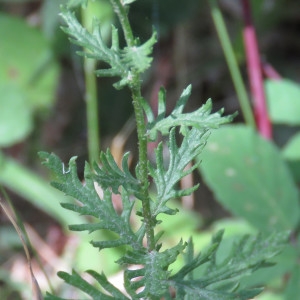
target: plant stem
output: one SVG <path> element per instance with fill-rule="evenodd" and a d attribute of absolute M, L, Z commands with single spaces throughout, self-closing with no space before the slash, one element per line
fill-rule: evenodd
<path fill-rule="evenodd" d="M 211 8 L 211 13 L 216 30 L 222 47 L 233 82 L 240 104 L 241 109 L 243 113 L 246 122 L 250 127 L 256 128 L 255 121 L 251 107 L 250 102 L 247 95 L 246 89 L 241 76 L 236 58 L 232 47 L 223 17 L 219 8 L 216 0 L 208 0 Z"/>
<path fill-rule="evenodd" d="M 148 251 L 152 251 L 155 247 L 154 232 L 153 228 L 154 226 L 152 219 L 150 204 L 148 173 L 147 143 L 146 128 L 143 109 L 141 103 L 142 96 L 141 93 L 141 81 L 139 73 L 132 69 L 132 82 L 129 87 L 131 91 L 132 95 L 134 109 L 137 128 L 138 143 L 139 159 L 137 176 L 141 183 L 143 196 L 141 200 L 142 202 L 143 216 L 146 230 L 147 246 Z M 135 47 L 135 41 L 126 11 L 120 0 L 110 0 L 115 11 L 118 16 L 120 22 L 123 30 L 126 42 L 128 47 Z"/>
<path fill-rule="evenodd" d="M 87 121 L 88 143 L 88 149 L 89 161 L 91 164 L 96 161 L 97 163 L 99 160 L 99 156 L 100 140 L 99 131 L 98 110 L 97 87 L 97 82 L 96 77 L 94 73 L 96 65 L 96 60 L 84 57 L 84 66 L 85 88 L 85 95 L 86 107 Z M 82 14 L 82 20 L 84 28 L 88 28 L 92 27 L 87 23 L 91 21 L 90 12 L 88 8 L 82 8 L 81 12 Z"/>
<path fill-rule="evenodd" d="M 268 115 L 265 93 L 264 89 L 262 71 L 259 52 L 257 40 L 255 30 L 252 19 L 251 12 L 251 8 L 250 4 L 248 0 L 242 0 L 245 26 L 243 31 L 245 47 L 247 63 L 247 66 L 251 92 L 254 103 L 254 110 L 256 118 L 258 130 L 262 136 L 268 139 L 272 139 L 272 129 L 270 121 Z"/>
<path fill-rule="evenodd" d="M 135 44 L 134 38 L 127 14 L 127 13 L 124 6 L 123 5 L 120 0 L 110 0 L 112 4 L 114 10 L 118 17 L 122 27 L 125 37 L 126 42 L 128 47 L 133 47 Z"/>

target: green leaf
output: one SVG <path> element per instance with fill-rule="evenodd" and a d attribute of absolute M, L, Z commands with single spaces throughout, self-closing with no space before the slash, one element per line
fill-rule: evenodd
<path fill-rule="evenodd" d="M 270 142 L 262 138 L 250 128 L 239 125 L 223 127 L 213 132 L 202 154 L 198 157 L 198 161 L 203 160 L 200 169 L 205 181 L 214 192 L 217 199 L 221 203 L 234 214 L 244 218 L 252 225 L 262 231 L 292 229 L 297 224 L 300 214 L 298 200 L 299 202 L 299 194 L 288 168 L 284 162 L 280 153 L 276 147 Z"/>
<path fill-rule="evenodd" d="M 270 117 L 273 122 L 277 124 L 285 124 L 294 126 L 295 125 L 300 125 L 300 85 L 290 80 L 283 79 L 281 80 L 265 80 L 265 86 L 266 92 Z"/>
<path fill-rule="evenodd" d="M 199 286 L 199 281 L 195 280 L 194 282 L 182 282 L 182 284 L 178 283 L 176 284 L 179 286 L 183 287 L 185 290 L 186 295 L 188 295 L 191 299 L 216 300 L 214 299 L 223 300 L 246 300 L 251 299 L 256 296 L 262 292 L 262 288 L 254 288 L 250 290 L 245 290 L 241 292 L 237 292 L 227 293 L 223 291 L 212 290 L 204 289 L 200 289 Z"/>
<path fill-rule="evenodd" d="M 76 157 L 71 158 L 67 169 L 59 158 L 53 154 L 42 153 L 41 156 L 44 160 L 43 164 L 47 166 L 54 174 L 55 180 L 52 185 L 66 194 L 78 200 L 80 204 L 63 203 L 62 206 L 66 209 L 74 211 L 82 215 L 89 215 L 101 220 L 96 223 L 77 224 L 69 226 L 71 230 L 80 231 L 86 230 L 90 232 L 97 230 L 109 230 L 117 234 L 118 238 L 114 240 L 106 241 L 92 241 L 93 246 L 100 249 L 128 245 L 135 249 L 141 249 L 142 246 L 138 236 L 131 229 L 129 220 L 134 202 L 129 201 L 129 196 L 124 188 L 121 193 L 123 209 L 120 215 L 116 211 L 112 203 L 112 195 L 109 190 L 105 190 L 103 198 L 97 193 L 96 188 L 97 184 L 93 180 L 93 174 L 88 164 L 86 162 L 85 171 L 85 182 L 84 186 L 78 178 L 76 163 Z"/>
<path fill-rule="evenodd" d="M 174 275 L 171 278 L 171 280 L 179 281 L 184 279 L 187 276 L 189 280 L 193 280 L 192 272 L 201 265 L 205 264 L 206 263 L 210 260 L 217 250 L 219 245 L 220 241 L 216 243 L 213 241 L 209 247 L 204 251 L 200 252 L 196 257 L 193 257 L 193 245 L 192 246 L 190 241 L 188 244 L 187 251 L 185 255 L 186 256 L 188 257 L 186 264 Z M 220 231 L 218 234 L 222 237 L 224 231 Z"/>
<path fill-rule="evenodd" d="M 150 252 L 145 251 L 137 252 L 129 252 L 117 262 L 121 264 L 138 265 L 142 265 L 142 267 L 135 270 L 127 269 L 124 274 L 124 278 L 126 290 L 134 299 L 138 298 L 159 297 L 163 296 L 168 286 L 167 280 L 170 274 L 168 269 L 169 265 L 173 263 L 186 246 L 181 240 L 180 243 L 172 248 L 166 250 L 162 252 L 159 252 L 154 250 Z M 141 289 L 143 290 L 136 295 L 136 289 Z"/>
<path fill-rule="evenodd" d="M 198 189 L 198 185 L 188 189 L 180 190 L 175 188 L 176 184 L 184 177 L 192 172 L 197 166 L 197 164 L 189 169 L 185 169 L 190 162 L 201 153 L 205 145 L 208 135 L 205 130 L 203 132 L 196 129 L 189 130 L 184 137 L 180 147 L 176 146 L 175 129 L 172 129 L 170 133 L 168 148 L 170 153 L 169 165 L 165 168 L 163 160 L 163 145 L 161 142 L 155 151 L 156 165 L 155 167 L 149 164 L 149 171 L 154 181 L 156 187 L 157 193 L 155 201 L 152 206 L 152 214 L 154 218 L 160 213 L 174 214 L 176 211 L 171 209 L 166 206 L 168 200 L 191 194 L 194 190 Z"/>
<path fill-rule="evenodd" d="M 172 113 L 169 117 L 165 118 L 166 109 L 165 100 L 166 102 L 165 92 L 162 88 L 159 94 L 158 117 L 154 121 L 154 116 L 148 104 L 143 100 L 143 105 L 148 121 L 148 134 L 151 139 L 156 139 L 158 131 L 165 135 L 169 134 L 168 148 L 169 152 L 169 164 L 165 166 L 163 155 L 163 143 L 160 143 L 155 151 L 155 157 L 156 167 L 149 164 L 148 169 L 156 187 L 157 193 L 156 199 L 151 203 L 152 215 L 154 220 L 159 213 L 175 214 L 176 210 L 171 209 L 165 205 L 171 199 L 188 195 L 197 189 L 198 185 L 190 188 L 182 190 L 176 189 L 176 184 L 184 177 L 189 174 L 197 167 L 200 162 L 189 169 L 185 169 L 187 165 L 195 159 L 202 151 L 206 143 L 209 133 L 209 129 L 216 128 L 220 125 L 229 122 L 233 116 L 225 117 L 221 117 L 221 112 L 210 114 L 212 108 L 211 101 L 209 101 L 195 112 L 189 113 L 182 113 L 191 92 L 191 85 L 183 91 L 183 92 Z M 183 139 L 179 147 L 177 144 L 175 134 L 176 127 L 180 127 L 180 130 L 183 135 Z"/>
<path fill-rule="evenodd" d="M 254 286 L 267 286 L 272 285 L 272 283 L 282 279 L 286 274 L 291 274 L 295 266 L 295 262 L 297 261 L 298 257 L 297 249 L 292 244 L 288 244 L 284 249 L 279 255 L 274 258 L 270 259 L 270 263 L 274 263 L 274 266 L 267 268 L 263 268 L 258 270 L 251 275 L 246 277 L 241 281 L 240 286 L 241 288 L 245 287 Z M 293 297 L 290 298 L 293 299 Z"/>
<path fill-rule="evenodd" d="M 291 276 L 289 279 L 286 289 L 284 293 L 284 299 L 295 299 L 299 296 L 300 278 L 300 272 L 299 265 L 295 265 L 295 266 L 290 275 Z"/>
<path fill-rule="evenodd" d="M 71 275 L 65 272 L 61 272 L 63 271 L 58 272 L 58 276 L 68 283 L 69 284 L 80 289 L 80 290 L 84 292 L 88 295 L 92 297 L 92 299 L 113 299 L 113 297 L 108 296 L 102 293 L 96 288 L 88 282 L 81 277 L 78 273 L 73 270 Z"/>
<path fill-rule="evenodd" d="M 194 112 L 186 113 L 182 113 L 183 110 L 190 96 L 191 92 L 191 84 L 183 91 L 172 113 L 167 117 L 165 116 L 166 112 L 165 101 L 166 103 L 166 94 L 162 89 L 159 94 L 159 99 L 158 116 L 155 121 L 153 114 L 149 108 L 147 103 L 143 102 L 145 112 L 147 116 L 148 121 L 147 132 L 151 140 L 156 140 L 158 130 L 163 135 L 168 135 L 171 128 L 176 127 L 180 127 L 180 131 L 184 136 L 187 132 L 188 128 L 192 127 L 200 131 L 204 131 L 208 129 L 213 129 L 217 128 L 222 124 L 231 122 L 235 115 L 221 117 L 223 110 L 212 114 L 212 101 L 208 100 L 207 102 Z"/>
<path fill-rule="evenodd" d="M 151 38 L 146 42 L 140 46 L 127 47 L 126 46 L 122 52 L 122 62 L 128 66 L 131 69 L 137 70 L 140 74 L 149 68 L 153 59 L 153 58 L 148 55 L 152 54 L 153 46 L 156 42 L 157 40 L 155 31 Z"/>
<path fill-rule="evenodd" d="M 283 249 L 287 242 L 289 233 L 287 232 L 274 233 L 268 236 L 252 236 L 246 235 L 239 239 L 223 261 L 219 262 L 216 260 L 217 251 L 221 243 L 223 235 L 223 231 L 219 231 L 212 239 L 211 244 L 205 254 L 200 254 L 169 279 L 169 284 L 174 287 L 182 296 L 186 294 L 190 297 L 201 299 L 229 299 L 248 299 L 253 297 L 260 293 L 262 289 L 250 289 L 239 290 L 238 287 L 241 279 L 249 275 L 259 268 L 269 266 L 265 262 L 279 253 Z M 191 280 L 187 274 L 202 265 L 206 268 L 201 278 Z"/>
<path fill-rule="evenodd" d="M 78 52 L 78 54 L 101 61 L 108 64 L 110 68 L 97 70 L 95 75 L 103 77 L 119 77 L 122 79 L 113 85 L 118 89 L 131 84 L 132 80 L 132 69 L 134 69 L 141 73 L 145 71 L 150 65 L 152 58 L 148 55 L 152 53 L 153 44 L 157 41 L 155 32 L 150 39 L 142 45 L 137 45 L 137 41 L 135 47 L 125 47 L 124 49 L 120 49 L 117 29 L 112 26 L 112 43 L 111 48 L 107 47 L 102 37 L 99 25 L 95 20 L 92 33 L 88 32 L 78 21 L 73 13 L 65 7 L 62 7 L 60 14 L 67 26 L 62 28 L 71 38 L 71 42 L 84 48 L 84 52 Z"/>
<path fill-rule="evenodd" d="M 46 110 L 51 106 L 55 98 L 56 87 L 59 73 L 58 64 L 54 59 L 48 42 L 40 31 L 28 25 L 27 21 L 1 13 L 0 14 L 0 35 L 1 39 L 0 52 L 0 81 L 2 85 L 12 86 L 22 95 L 23 103 L 27 106 L 26 111 L 29 109 L 33 112 L 37 110 Z M 17 115 L 14 119 L 18 119 Z M 6 104 L 9 105 L 8 101 Z"/>
<path fill-rule="evenodd" d="M 118 166 L 113 157 L 109 149 L 108 149 L 106 153 L 101 152 L 100 157 L 101 164 L 101 168 L 96 164 L 94 164 L 94 169 L 96 173 L 93 177 L 95 181 L 99 183 L 102 188 L 105 189 L 111 188 L 114 194 L 119 194 L 119 187 L 123 186 L 126 191 L 130 194 L 134 195 L 140 199 L 142 198 L 141 193 L 141 186 L 139 181 L 134 177 L 130 174 L 128 163 L 129 153 L 125 154 L 122 160 L 122 171 Z"/>
<path fill-rule="evenodd" d="M 104 289 L 106 291 L 110 293 L 113 297 L 113 299 L 121 299 L 119 300 L 129 299 L 114 286 L 109 282 L 104 274 L 100 274 L 92 270 L 87 271 L 87 273 L 94 277 L 97 281 Z"/>
<path fill-rule="evenodd" d="M 68 299 L 64 299 L 60 297 L 50 294 L 47 292 L 45 298 L 45 300 L 66 300 Z"/>
<path fill-rule="evenodd" d="M 96 71 L 96 75 L 101 76 L 109 76 L 111 77 L 118 76 L 124 79 L 122 85 L 126 85 L 129 81 L 125 79 L 128 78 L 130 70 L 121 62 L 121 50 L 119 47 L 119 42 L 117 30 L 116 28 L 112 27 L 112 44 L 110 48 L 106 46 L 106 45 L 102 38 L 100 27 L 95 21 L 94 28 L 92 33 L 89 32 L 80 24 L 75 16 L 74 12 L 72 12 L 65 7 L 62 7 L 60 15 L 66 23 L 67 27 L 62 27 L 63 31 L 73 38 L 70 41 L 84 48 L 85 52 L 79 52 L 79 54 L 107 63 L 112 68 L 100 70 Z M 120 87 L 121 82 L 116 85 Z"/>
<path fill-rule="evenodd" d="M 44 109 L 49 107 L 54 99 L 54 95 L 58 74 L 58 67 L 55 61 L 52 59 L 48 43 L 40 32 L 30 27 L 23 20 L 0 13 L 0 36 L 3 37 L 0 47 L 0 92 L 1 96 L 0 103 L 0 147 L 7 147 L 12 145 L 25 139 L 33 128 L 33 112 L 38 109 Z M 9 28 L 9 34 L 6 32 Z M 22 44 L 22 47 L 17 46 Z M 31 46 L 34 45 L 34 50 Z"/>
<path fill-rule="evenodd" d="M 71 275 L 65 272 L 58 272 L 58 276 L 62 278 L 64 281 L 73 286 L 76 287 L 90 296 L 95 300 L 101 300 L 118 299 L 122 300 L 129 299 L 110 283 L 109 282 L 104 274 L 100 274 L 91 270 L 86 272 L 97 280 L 97 281 L 105 291 L 109 293 L 109 295 L 102 292 L 94 286 L 80 276 L 77 272 L 73 271 Z M 45 300 L 63 300 L 65 299 L 54 296 L 48 293 Z"/>
<path fill-rule="evenodd" d="M 266 261 L 280 253 L 287 243 L 289 236 L 289 232 L 275 232 L 268 235 L 259 234 L 256 236 L 245 235 L 236 242 L 232 248 L 226 259 L 218 263 L 216 259 L 211 260 L 207 266 L 205 277 L 205 281 L 212 281 L 208 284 L 211 286 L 215 285 L 218 280 L 222 283 L 217 286 L 226 285 L 226 281 L 230 281 L 239 279 L 243 276 L 250 274 L 261 267 L 267 266 Z M 213 242 L 219 243 L 220 237 L 217 236 L 217 239 L 213 237 Z"/>
<path fill-rule="evenodd" d="M 32 121 L 31 109 L 28 105 L 23 93 L 15 86 L 11 84 L 0 84 L 0 108 L 0 147 L 7 147 L 24 140 L 31 131 L 33 126 Z"/>
<path fill-rule="evenodd" d="M 282 154 L 288 165 L 296 183 L 300 183 L 300 133 L 298 132 L 290 138 L 286 144 L 284 146 L 282 150 Z"/>
<path fill-rule="evenodd" d="M 284 147 L 282 151 L 283 156 L 287 159 L 290 160 L 300 160 L 300 133 L 297 133 L 292 137 Z"/>

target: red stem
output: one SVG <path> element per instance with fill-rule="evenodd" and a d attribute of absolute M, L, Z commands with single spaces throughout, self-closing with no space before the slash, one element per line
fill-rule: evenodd
<path fill-rule="evenodd" d="M 272 139 L 272 129 L 268 114 L 264 89 L 262 72 L 259 52 L 258 47 L 257 39 L 252 19 L 251 13 L 251 9 L 249 0 L 242 0 L 244 17 L 245 25 L 243 32 L 245 48 L 249 80 L 250 84 L 250 88 L 254 106 L 254 112 L 256 120 L 258 130 L 261 135 L 267 139 Z"/>

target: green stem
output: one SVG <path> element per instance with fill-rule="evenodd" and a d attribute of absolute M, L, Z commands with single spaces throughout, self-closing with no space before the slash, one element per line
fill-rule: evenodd
<path fill-rule="evenodd" d="M 144 120 L 144 115 L 142 107 L 140 103 L 141 95 L 140 89 L 132 89 L 133 100 L 133 104 L 134 108 L 137 127 L 138 142 L 139 152 L 139 164 L 138 169 L 139 173 L 138 175 L 140 180 L 142 184 L 143 197 L 142 202 L 144 222 L 145 222 L 147 239 L 147 246 L 149 251 L 153 250 L 155 246 L 153 225 L 151 213 L 149 192 L 148 170 L 147 145 L 146 128 Z"/>
<path fill-rule="evenodd" d="M 99 156 L 100 140 L 99 131 L 98 110 L 97 87 L 97 82 L 95 74 L 96 60 L 84 57 L 84 66 L 85 88 L 85 95 L 87 119 L 88 146 L 88 150 L 89 160 L 91 164 L 95 161 L 99 161 Z M 82 8 L 82 20 L 84 28 L 88 28 L 92 27 L 87 23 L 91 20 L 89 8 Z"/>
<path fill-rule="evenodd" d="M 212 17 L 215 25 L 220 42 L 224 52 L 225 57 L 233 82 L 240 104 L 241 109 L 243 113 L 246 122 L 250 127 L 256 128 L 255 121 L 249 99 L 242 78 L 234 52 L 232 47 L 223 17 L 219 8 L 216 0 L 209 0 L 209 5 L 210 3 Z"/>
<path fill-rule="evenodd" d="M 143 109 L 141 103 L 142 96 L 141 93 L 141 82 L 139 73 L 135 70 L 132 70 L 132 82 L 130 85 L 131 90 L 137 128 L 139 157 L 138 172 L 137 176 L 141 183 L 143 196 L 141 200 L 142 200 L 142 204 L 144 221 L 146 230 L 147 244 L 148 251 L 152 251 L 155 247 L 154 232 L 153 228 L 154 226 L 151 214 L 149 190 L 148 170 L 147 145 L 146 128 Z M 135 46 L 135 41 L 125 8 L 121 3 L 120 0 L 110 0 L 115 11 L 120 21 L 124 34 L 126 42 L 128 47 L 132 47 Z"/>
<path fill-rule="evenodd" d="M 112 4 L 114 10 L 118 17 L 122 27 L 125 37 L 126 42 L 128 47 L 133 47 L 135 44 L 135 42 L 131 27 L 127 14 L 125 7 L 122 4 L 120 0 L 110 0 Z"/>

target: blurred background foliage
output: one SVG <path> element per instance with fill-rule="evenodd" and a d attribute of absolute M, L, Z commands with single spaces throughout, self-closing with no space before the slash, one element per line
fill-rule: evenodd
<path fill-rule="evenodd" d="M 33 261 L 36 271 L 36 276 L 43 291 L 51 289 L 44 273 L 48 274 L 51 284 L 56 290 L 62 288 L 54 273 L 58 270 L 67 269 L 76 261 L 75 267 L 80 270 L 95 267 L 106 269 L 112 275 L 116 271 L 111 263 L 118 253 L 105 253 L 106 259 L 99 260 L 98 253 L 89 247 L 85 237 L 70 235 L 66 230 L 66 224 L 75 222 L 77 217 L 60 208 L 59 202 L 63 202 L 64 196 L 49 186 L 49 176 L 41 166 L 37 156 L 39 150 L 54 152 L 67 162 L 71 156 L 78 156 L 79 173 L 83 172 L 84 161 L 88 159 L 86 118 L 84 97 L 85 85 L 82 59 L 76 55 L 77 48 L 70 43 L 60 28 L 59 6 L 68 0 L 0 0 L 0 184 L 7 192 L 18 219 L 26 227 L 32 246 L 33 256 L 41 258 Z M 271 228 L 274 220 L 286 220 L 275 224 L 277 229 L 294 229 L 294 239 L 286 251 L 277 260 L 282 263 L 270 271 L 265 270 L 249 279 L 254 284 L 268 283 L 268 288 L 259 299 L 296 299 L 293 295 L 299 295 L 300 278 L 299 257 L 300 250 L 299 227 L 300 140 L 299 136 L 300 116 L 300 31 L 299 0 L 252 0 L 252 6 L 262 60 L 273 66 L 281 76 L 289 79 L 276 82 L 268 79 L 265 84 L 274 134 L 274 144 L 264 141 L 242 125 L 216 132 L 203 157 L 203 166 L 200 171 L 194 174 L 194 181 L 201 181 L 201 187 L 192 198 L 182 200 L 183 212 L 167 225 L 171 230 L 167 241 L 172 244 L 172 234 L 186 238 L 196 231 L 195 244 L 198 249 L 208 242 L 211 233 L 222 227 L 226 227 L 227 247 L 231 246 L 235 235 Z M 144 94 L 154 108 L 159 87 L 163 85 L 167 90 L 169 111 L 173 106 L 183 88 L 192 83 L 193 91 L 188 110 L 196 109 L 209 98 L 213 99 L 215 111 L 224 107 L 227 114 L 240 111 L 234 122 L 243 123 L 243 118 L 219 41 L 215 32 L 208 1 L 198 0 L 175 1 L 171 0 L 141 0 L 134 3 L 129 13 L 135 33 L 142 40 L 149 37 L 153 27 L 157 30 L 159 39 L 154 51 L 153 67 L 144 75 Z M 124 151 L 130 150 L 135 161 L 136 139 L 133 128 L 131 98 L 126 90 L 116 92 L 112 87 L 112 79 L 97 79 L 99 110 L 100 149 L 104 150 L 110 146 L 116 157 L 121 157 Z M 0 212 L 0 287 L 2 299 L 30 299 L 30 294 L 26 262 L 22 250 L 22 245 L 4 213 Z M 240 1 L 222 0 L 219 2 L 243 77 L 247 81 L 244 48 L 242 34 L 243 22 Z M 117 26 L 110 6 L 107 0 L 94 1 L 92 11 L 100 20 L 103 29 L 102 33 L 109 43 L 108 29 L 113 22 Z M 267 192 L 281 199 L 276 205 L 279 210 L 272 210 L 261 192 L 269 184 Z M 249 158 L 253 157 L 266 166 L 263 170 L 254 165 L 240 165 L 238 156 Z M 235 182 L 230 181 L 237 171 L 240 186 L 246 186 L 249 190 L 239 190 Z M 252 150 L 246 145 L 252 139 L 258 147 Z M 221 152 L 225 145 L 231 146 L 228 153 Z M 66 296 L 71 297 L 71 291 L 60 291 Z M 249 173 L 255 180 L 249 181 Z M 274 179 L 271 174 L 280 174 Z M 111 280 L 118 280 L 116 274 Z M 219 156 L 212 156 L 219 151 Z"/>

